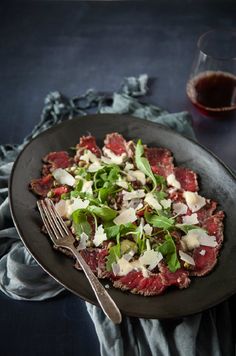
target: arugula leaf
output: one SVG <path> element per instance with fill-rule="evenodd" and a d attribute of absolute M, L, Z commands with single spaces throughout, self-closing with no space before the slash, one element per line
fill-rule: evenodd
<path fill-rule="evenodd" d="M 196 229 L 200 229 L 205 231 L 205 229 L 201 228 L 198 226 L 194 225 L 180 224 L 176 224 L 175 227 L 181 230 L 186 234 L 191 230 Z"/>
<path fill-rule="evenodd" d="M 118 212 L 105 205 L 100 206 L 90 205 L 92 206 L 88 206 L 87 211 L 90 211 L 88 212 L 92 213 L 101 218 L 105 221 L 113 220 L 116 216 L 117 216 Z"/>
<path fill-rule="evenodd" d="M 112 183 L 113 183 L 118 180 L 119 176 L 120 168 L 119 166 L 109 166 L 111 167 L 110 171 L 108 175 L 108 181 Z"/>
<path fill-rule="evenodd" d="M 77 169 L 75 171 L 75 175 L 78 175 L 83 178 L 87 180 L 91 180 L 91 173 L 87 172 L 87 168 L 83 167 L 77 167 Z"/>
<path fill-rule="evenodd" d="M 172 235 L 166 235 L 165 238 L 166 241 L 156 249 L 160 252 L 161 252 L 167 263 L 168 267 L 171 272 L 174 272 L 181 267 L 177 256 L 176 247 L 172 237 L 170 236 Z"/>
<path fill-rule="evenodd" d="M 120 244 L 119 242 L 117 245 L 113 246 L 109 249 L 109 255 L 107 257 L 106 265 L 106 269 L 107 271 L 111 271 L 112 269 L 112 264 L 118 260 L 116 259 L 121 257 Z"/>
<path fill-rule="evenodd" d="M 106 227 L 105 226 L 104 230 L 106 234 L 108 239 L 113 238 L 114 238 L 119 234 L 120 230 L 120 225 L 112 225 L 114 226 Z"/>
<path fill-rule="evenodd" d="M 135 162 L 137 166 L 137 168 L 141 171 L 147 176 L 152 179 L 154 186 L 153 185 L 153 190 L 155 190 L 157 186 L 156 178 L 155 177 L 153 173 L 150 165 L 148 161 L 145 157 L 142 157 L 144 153 L 144 149 L 141 140 L 138 140 L 136 147 L 135 154 Z"/>
<path fill-rule="evenodd" d="M 144 235 L 138 234 L 135 238 L 136 243 L 138 247 L 138 250 L 139 254 L 143 254 L 142 253 L 146 248 L 146 239 Z"/>
<path fill-rule="evenodd" d="M 163 186 L 167 186 L 167 182 L 165 178 L 164 177 L 160 175 L 154 174 L 156 181 L 157 184 Z"/>
<path fill-rule="evenodd" d="M 119 167 L 115 165 L 108 165 L 97 171 L 94 175 L 93 179 L 94 183 L 94 187 L 97 189 L 104 187 L 104 184 L 106 184 L 105 186 L 107 187 L 113 185 L 119 177 L 120 167 Z"/>
<path fill-rule="evenodd" d="M 146 212 L 145 211 L 145 215 L 144 215 L 147 222 L 155 227 L 161 228 L 165 230 L 169 230 L 169 229 L 173 228 L 175 221 L 173 218 L 168 218 L 167 216 L 161 215 L 153 214 Z"/>
<path fill-rule="evenodd" d="M 98 198 L 102 203 L 106 202 L 109 195 L 112 195 L 116 193 L 117 191 L 117 187 L 113 185 L 112 185 L 108 187 L 103 186 L 105 187 L 99 189 L 98 194 Z"/>
<path fill-rule="evenodd" d="M 164 199 L 169 195 L 163 191 L 155 191 L 151 194 L 153 194 L 155 198 L 159 201 Z"/>
<path fill-rule="evenodd" d="M 87 213 L 86 209 L 78 209 L 72 213 L 72 220 L 73 228 L 75 229 L 76 235 L 79 235 L 79 237 L 82 233 L 83 232 L 90 236 L 92 229 L 90 225 L 87 220 Z"/>
<path fill-rule="evenodd" d="M 64 193 L 61 195 L 61 199 L 66 200 L 70 199 L 70 193 Z"/>
<path fill-rule="evenodd" d="M 113 238 L 118 236 L 123 236 L 130 232 L 132 232 L 136 230 L 137 228 L 137 226 L 131 223 L 126 223 L 128 224 L 114 225 L 107 227 L 105 227 L 105 231 L 107 235 L 108 238 Z"/>

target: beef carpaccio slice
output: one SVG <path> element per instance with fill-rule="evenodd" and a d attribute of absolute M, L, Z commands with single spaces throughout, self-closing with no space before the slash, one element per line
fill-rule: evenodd
<path fill-rule="evenodd" d="M 69 156 L 68 152 L 64 151 L 60 151 L 56 152 L 51 152 L 44 157 L 43 160 L 44 164 L 42 170 L 43 175 L 46 175 L 52 172 L 56 169 L 60 168 L 64 169 L 69 167 L 73 163 L 73 159 Z"/>
<path fill-rule="evenodd" d="M 115 155 L 122 155 L 123 153 L 127 153 L 127 143 L 123 136 L 117 133 L 113 133 L 111 134 L 107 134 L 105 139 L 104 142 L 106 148 L 111 150 Z"/>
<path fill-rule="evenodd" d="M 99 147 L 97 146 L 96 139 L 94 136 L 90 135 L 86 136 L 82 136 L 80 139 L 80 142 L 76 146 L 77 151 L 76 156 L 77 159 L 82 155 L 85 149 L 89 150 L 90 151 L 98 157 L 101 157 L 101 151 Z"/>
<path fill-rule="evenodd" d="M 186 191 L 188 191 L 195 192 L 199 190 L 197 178 L 197 174 L 191 170 L 187 168 L 181 167 L 175 167 L 174 169 L 174 173 L 177 180 L 180 184 L 182 189 Z"/>
<path fill-rule="evenodd" d="M 49 192 L 53 185 L 54 180 L 51 174 L 48 175 L 38 179 L 32 179 L 30 183 L 30 189 L 37 195 L 42 197 L 46 197 L 48 192 Z"/>
<path fill-rule="evenodd" d="M 145 150 L 145 154 L 149 162 L 153 172 L 158 175 L 160 175 L 166 177 L 171 174 L 172 174 L 174 170 L 173 157 L 169 149 L 163 148 L 154 147 L 152 148 L 146 148 Z"/>
<path fill-rule="evenodd" d="M 131 292 L 131 293 L 144 295 L 145 296 L 157 295 L 163 293 L 166 287 L 163 283 L 160 274 L 152 274 L 148 277 L 144 277 L 141 271 L 136 271 L 134 270 L 125 275 L 114 281 L 113 286 L 122 290 L 126 290 Z"/>

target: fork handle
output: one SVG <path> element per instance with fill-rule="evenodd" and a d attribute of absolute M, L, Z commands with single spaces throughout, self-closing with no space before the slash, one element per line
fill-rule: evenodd
<path fill-rule="evenodd" d="M 100 305 L 106 316 L 116 324 L 117 324 L 121 323 L 122 319 L 122 317 L 120 311 L 117 306 L 104 287 L 99 281 L 78 250 L 73 246 L 71 249 L 71 251 L 77 259 L 87 278 L 95 294 Z"/>

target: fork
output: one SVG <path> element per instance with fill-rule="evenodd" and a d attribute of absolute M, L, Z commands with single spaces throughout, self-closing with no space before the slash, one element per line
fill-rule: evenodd
<path fill-rule="evenodd" d="M 120 312 L 117 306 L 106 290 L 95 275 L 78 250 L 74 247 L 74 238 L 72 234 L 69 230 L 65 223 L 57 212 L 52 201 L 48 198 L 45 199 L 39 200 L 38 199 L 37 204 L 38 208 L 44 224 L 49 235 L 54 245 L 58 247 L 63 247 L 71 251 L 78 261 L 86 276 L 92 288 L 103 311 L 108 318 L 116 324 L 121 323 L 122 317 Z"/>

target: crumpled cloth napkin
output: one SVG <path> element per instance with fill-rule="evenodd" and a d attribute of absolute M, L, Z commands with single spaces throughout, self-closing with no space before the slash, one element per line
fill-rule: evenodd
<path fill-rule="evenodd" d="M 112 95 L 100 94 L 93 90 L 89 90 L 83 95 L 71 99 L 56 92 L 50 92 L 46 98 L 40 122 L 26 138 L 21 145 L 8 145 L 0 146 L 0 290 L 13 299 L 37 301 L 53 297 L 61 292 L 63 288 L 47 274 L 43 270 L 35 261 L 20 241 L 11 217 L 8 198 L 8 180 L 14 161 L 18 154 L 29 141 L 41 132 L 54 125 L 77 116 L 85 115 L 92 112 L 130 114 L 141 119 L 146 119 L 163 124 L 191 138 L 195 138 L 191 123 L 191 116 L 186 112 L 171 114 L 156 106 L 142 103 L 135 97 L 144 96 L 147 92 L 148 75 L 144 74 L 137 78 L 133 77 L 125 78 L 120 90 Z M 198 315 L 187 317 L 180 320 L 169 321 L 149 320 L 128 317 L 124 317 L 121 325 L 114 325 L 103 313 L 99 308 L 86 302 L 87 309 L 95 326 L 100 343 L 101 356 L 147 356 L 151 355 L 164 356 L 192 356 L 196 355 L 207 356 L 232 356 L 234 347 L 231 335 L 230 313 L 228 303 L 226 302 L 218 306 Z"/>

